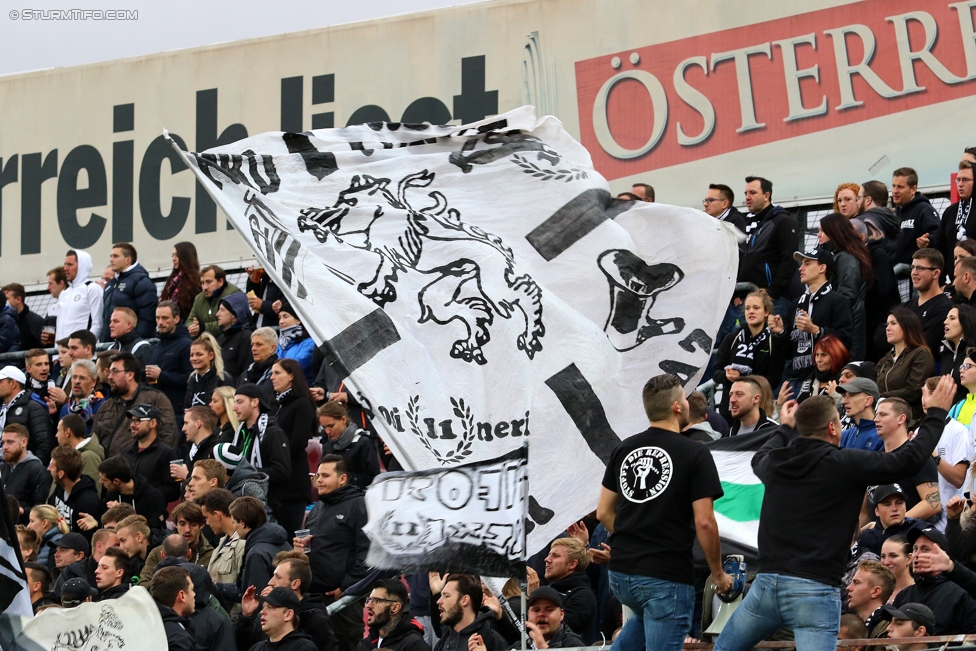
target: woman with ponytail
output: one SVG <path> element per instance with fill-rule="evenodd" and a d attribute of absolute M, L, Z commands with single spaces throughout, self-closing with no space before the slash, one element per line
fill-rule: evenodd
<path fill-rule="evenodd" d="M 40 544 L 37 555 L 37 562 L 45 565 L 53 570 L 55 566 L 54 553 L 54 547 L 64 534 L 69 533 L 69 524 L 63 520 L 54 506 L 48 505 L 37 505 L 30 510 L 28 528 L 34 531 L 40 538 Z"/>
<path fill-rule="evenodd" d="M 193 369 L 189 377 L 183 406 L 184 410 L 194 406 L 208 406 L 215 388 L 231 383 L 229 378 L 224 374 L 224 365 L 221 353 L 221 347 L 210 333 L 205 332 L 190 344 L 190 362 Z"/>

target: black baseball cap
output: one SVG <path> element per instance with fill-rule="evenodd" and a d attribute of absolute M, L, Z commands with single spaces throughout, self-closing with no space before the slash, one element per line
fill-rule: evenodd
<path fill-rule="evenodd" d="M 825 264 L 829 270 L 833 271 L 836 267 L 836 263 L 835 256 L 831 252 L 821 248 L 804 251 L 798 251 L 793 254 L 794 261 L 801 262 L 806 259 L 815 260 L 821 264 Z"/>
<path fill-rule="evenodd" d="M 75 532 L 70 532 L 60 537 L 58 541 L 53 544 L 57 547 L 85 553 L 86 556 L 90 554 L 90 546 L 84 536 Z"/>
<path fill-rule="evenodd" d="M 563 600 L 561 594 L 553 588 L 547 586 L 543 586 L 536 589 L 532 592 L 528 600 L 527 605 L 529 605 L 538 600 L 543 599 L 551 601 L 561 608 L 563 607 Z"/>
<path fill-rule="evenodd" d="M 257 384 L 251 383 L 246 383 L 236 388 L 235 395 L 241 395 L 250 398 L 255 398 L 259 400 L 259 403 L 263 412 L 267 412 L 271 409 L 267 402 L 267 396 Z"/>
<path fill-rule="evenodd" d="M 258 601 L 265 603 L 274 607 L 283 607 L 293 610 L 297 614 L 300 608 L 300 601 L 292 590 L 284 587 L 274 587 L 269 594 L 265 596 L 261 595 L 257 596 Z"/>
<path fill-rule="evenodd" d="M 905 535 L 913 545 L 918 538 L 923 536 L 936 543 L 942 549 L 948 552 L 949 546 L 948 541 L 945 535 L 933 526 L 927 526 L 923 527 L 918 527 L 910 529 Z"/>
<path fill-rule="evenodd" d="M 97 590 L 90 587 L 86 580 L 82 578 L 74 578 L 66 581 L 62 587 L 61 594 L 61 601 L 63 606 L 68 607 L 73 607 L 79 605 L 90 597 L 94 598 L 98 595 Z"/>
<path fill-rule="evenodd" d="M 911 621 L 920 626 L 925 626 L 927 635 L 932 635 L 935 624 L 934 612 L 927 606 L 920 603 L 913 602 L 904 604 L 899 609 L 889 605 L 887 609 L 892 618 L 903 620 Z"/>
<path fill-rule="evenodd" d="M 900 495 L 904 498 L 906 494 L 899 484 L 895 484 L 881 485 L 876 487 L 873 493 L 873 504 L 877 505 L 878 504 L 891 495 Z"/>
<path fill-rule="evenodd" d="M 867 361 L 853 361 L 845 365 L 842 370 L 846 369 L 851 371 L 856 376 L 862 378 L 866 378 L 875 382 L 877 377 L 876 366 L 873 362 Z"/>
<path fill-rule="evenodd" d="M 162 425 L 163 421 L 163 414 L 159 408 L 151 404 L 141 403 L 126 412 L 129 418 L 132 419 L 147 420 L 152 419 L 156 420 L 158 425 Z"/>

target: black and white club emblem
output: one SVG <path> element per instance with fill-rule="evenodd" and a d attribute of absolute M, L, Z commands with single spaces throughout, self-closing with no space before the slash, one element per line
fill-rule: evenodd
<path fill-rule="evenodd" d="M 668 487 L 672 474 L 672 460 L 666 451 L 658 447 L 649 446 L 635 449 L 626 456 L 621 465 L 619 479 L 620 490 L 624 497 L 632 502 L 642 503 L 652 500 L 662 493 Z"/>

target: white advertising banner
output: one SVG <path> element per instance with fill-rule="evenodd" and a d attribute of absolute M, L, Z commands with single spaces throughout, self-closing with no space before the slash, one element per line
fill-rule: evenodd
<path fill-rule="evenodd" d="M 172 243 L 193 240 L 207 262 L 229 262 L 252 256 L 243 242 L 228 234 L 224 216 L 160 135 L 164 128 L 188 150 L 202 151 L 271 130 L 295 132 L 373 121 L 459 125 L 474 122 L 526 105 L 557 118 L 589 151 L 596 169 L 618 193 L 638 181 L 654 185 L 660 202 L 698 208 L 709 183 L 725 183 L 740 193 L 746 174 L 772 179 L 774 203 L 829 199 L 840 182 L 888 181 L 898 166 L 915 167 L 922 187 L 947 186 L 964 147 L 973 144 L 965 127 L 976 110 L 976 55 L 975 0 L 687 0 L 617 0 L 611 7 L 598 0 L 498 0 L 304 32 L 88 65 L 0 77 L 0 256 L 7 282 L 40 283 L 69 247 L 90 250 L 100 274 L 113 242 L 132 241 L 148 270 L 169 269 Z"/>

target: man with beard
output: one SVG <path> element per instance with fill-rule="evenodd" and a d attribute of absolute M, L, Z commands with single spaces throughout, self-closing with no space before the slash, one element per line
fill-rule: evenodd
<path fill-rule="evenodd" d="M 735 436 L 741 434 L 745 434 L 764 429 L 776 427 L 775 421 L 771 420 L 759 405 L 762 397 L 762 388 L 758 380 L 753 376 L 745 376 L 740 378 L 733 383 L 729 393 L 729 411 L 733 420 L 727 436 Z"/>
<path fill-rule="evenodd" d="M 99 497 L 95 482 L 87 475 L 82 474 L 83 462 L 81 453 L 72 447 L 60 446 L 54 450 L 49 467 L 50 474 L 56 487 L 46 502 L 58 510 L 59 514 L 70 527 L 71 531 L 82 534 L 90 544 L 94 530 L 86 530 L 81 527 L 82 514 L 87 514 L 95 518 L 100 518 L 105 509 Z"/>
<path fill-rule="evenodd" d="M 489 651 L 499 651 L 508 647 L 507 641 L 490 625 L 495 617 L 490 609 L 482 606 L 483 593 L 480 578 L 466 574 L 449 574 L 439 597 L 436 601 L 439 620 L 435 617 L 435 631 L 439 623 L 439 639 L 434 651 L 463 651 L 469 648 L 469 641 L 476 633 L 481 644 Z"/>
<path fill-rule="evenodd" d="M 167 503 L 177 500 L 180 495 L 180 483 L 172 478 L 170 471 L 170 461 L 180 460 L 179 455 L 169 446 L 160 441 L 157 432 L 163 423 L 163 416 L 158 408 L 149 404 L 139 404 L 127 412 L 130 422 L 131 437 L 136 441 L 136 445 L 124 451 L 122 455 L 129 463 L 133 474 L 142 476 L 152 485 L 159 489 Z"/>
<path fill-rule="evenodd" d="M 15 424 L 23 425 L 29 433 L 28 449 L 46 466 L 49 460 L 54 438 L 53 429 L 48 409 L 37 402 L 25 388 L 27 380 L 24 372 L 13 366 L 5 366 L 0 371 L 0 426 Z"/>
<path fill-rule="evenodd" d="M 69 372 L 71 380 L 71 395 L 60 411 L 60 419 L 70 414 L 77 414 L 84 420 L 86 427 L 86 432 L 90 434 L 96 413 L 105 400 L 105 396 L 97 389 L 98 376 L 96 364 L 89 360 L 84 359 L 73 362 Z"/>
<path fill-rule="evenodd" d="M 410 616 L 408 608 L 409 602 L 407 591 L 402 582 L 397 579 L 384 579 L 376 582 L 366 602 L 365 610 L 369 635 L 358 643 L 357 651 L 369 651 L 380 648 L 389 649 L 396 651 L 431 651 L 424 638 L 423 627 Z"/>
<path fill-rule="evenodd" d="M 689 407 L 680 379 L 670 373 L 651 377 L 642 390 L 643 405 L 651 427 L 644 432 L 627 438 L 612 450 L 603 481 L 597 508 L 597 518 L 613 535 L 613 552 L 609 566 L 609 580 L 612 593 L 636 614 L 625 625 L 615 644 L 621 651 L 637 651 L 644 647 L 657 651 L 680 650 L 690 626 L 694 605 L 694 567 L 692 552 L 695 532 L 709 566 L 717 592 L 722 593 L 731 588 L 732 580 L 723 570 L 718 530 L 712 502 L 724 495 L 714 461 L 708 448 L 681 435 L 689 420 Z M 665 612 L 644 606 L 651 594 L 675 604 Z"/>
<path fill-rule="evenodd" d="M 149 404 L 158 408 L 162 415 L 162 421 L 158 423 L 158 435 L 162 442 L 173 448 L 177 443 L 174 410 L 168 399 L 161 391 L 139 384 L 142 373 L 140 363 L 130 353 L 115 353 L 111 359 L 108 375 L 112 388 L 112 397 L 103 403 L 95 417 L 92 429 L 109 456 L 117 455 L 134 446 L 134 440 L 130 433 L 126 413 L 138 404 Z"/>
<path fill-rule="evenodd" d="M 178 428 L 182 426 L 182 408 L 188 379 L 192 370 L 190 359 L 191 338 L 186 328 L 180 321 L 180 311 L 178 305 L 171 301 L 163 301 L 156 308 L 155 314 L 158 342 L 148 352 L 145 358 L 145 372 L 148 382 L 152 383 L 168 397 L 176 412 Z"/>
<path fill-rule="evenodd" d="M 25 518 L 33 506 L 44 503 L 50 487 L 50 477 L 41 462 L 29 449 L 29 433 L 23 425 L 11 424 L 3 428 L 2 439 L 3 460 L 0 464 L 0 479 L 7 495 L 16 498 L 24 512 Z"/>

